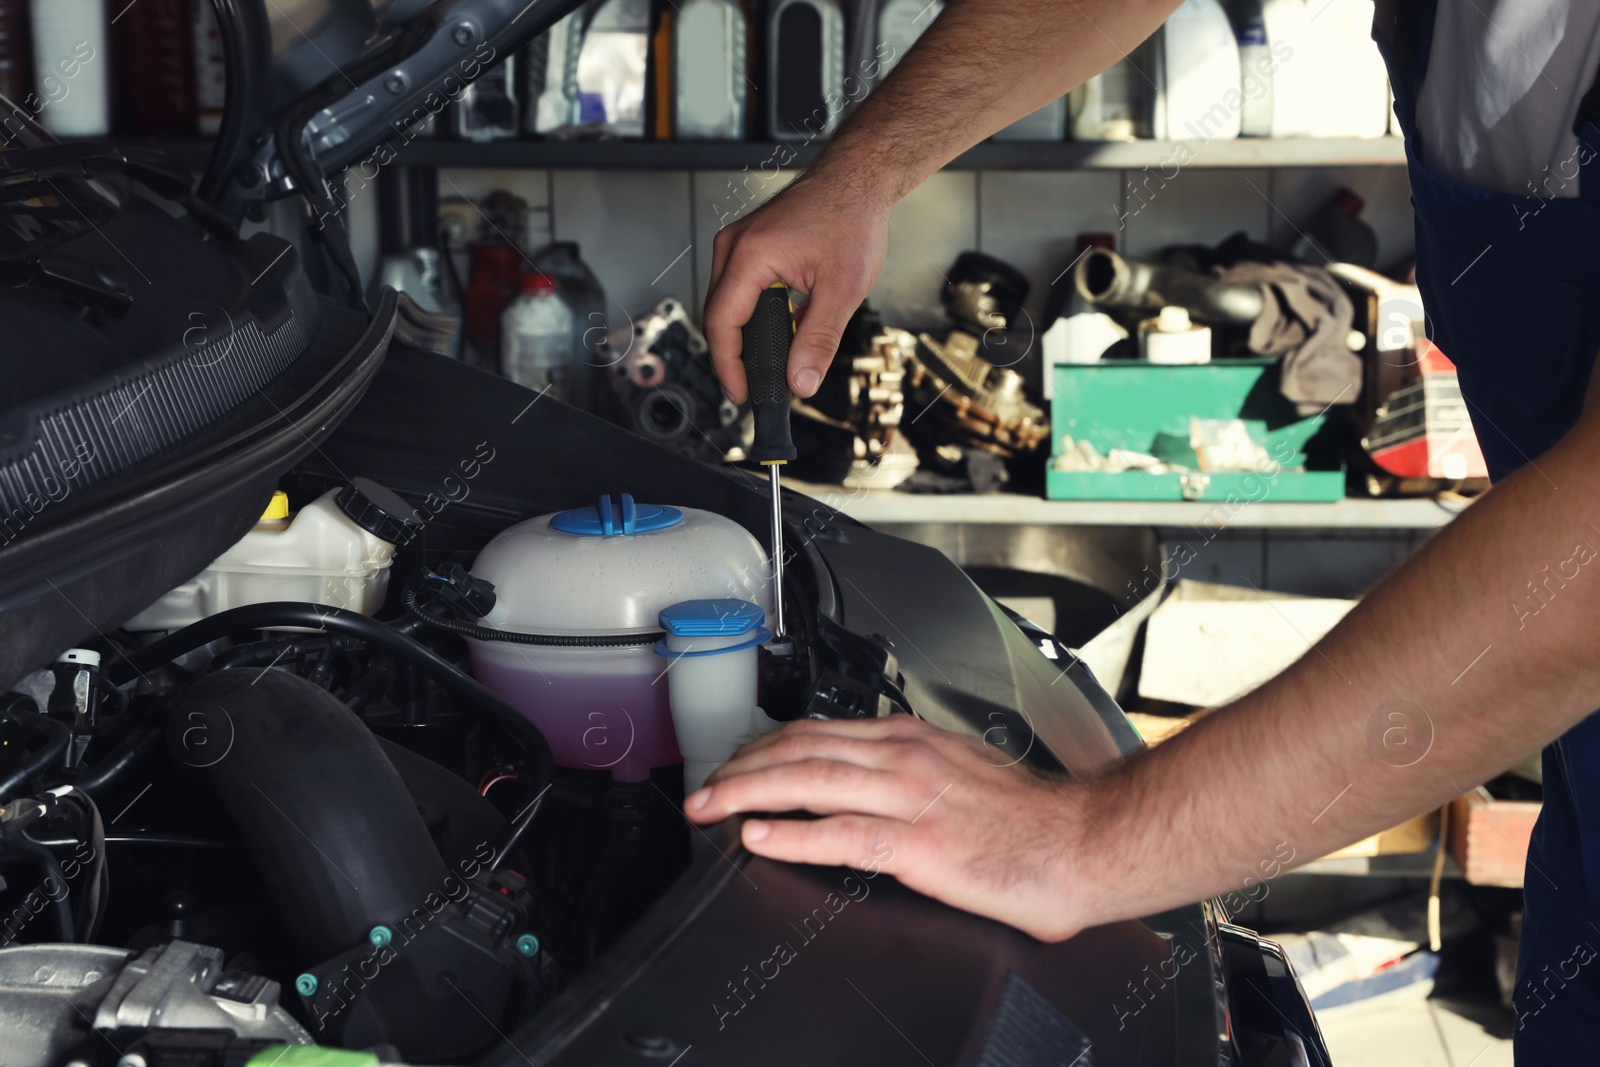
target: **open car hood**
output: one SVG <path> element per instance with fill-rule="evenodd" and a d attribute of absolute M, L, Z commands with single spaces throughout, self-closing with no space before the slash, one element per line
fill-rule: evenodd
<path fill-rule="evenodd" d="M 325 175 L 370 157 L 381 166 L 415 136 L 418 125 L 441 110 L 485 70 L 577 7 L 583 0 L 297 0 L 293 3 L 266 0 L 216 0 L 229 70 L 226 116 L 201 188 L 203 197 L 234 216 L 245 203 L 287 196 L 308 180 L 310 164 Z"/>

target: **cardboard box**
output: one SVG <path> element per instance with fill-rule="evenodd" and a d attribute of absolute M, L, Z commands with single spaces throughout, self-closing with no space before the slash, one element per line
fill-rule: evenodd
<path fill-rule="evenodd" d="M 1331 853 L 1325 858 L 1367 857 L 1385 855 L 1425 852 L 1431 849 L 1438 836 L 1439 812 L 1430 811 Z"/>
<path fill-rule="evenodd" d="M 1139 687 L 1139 696 L 1201 707 L 1216 706 L 1256 688 L 1302 656 L 1356 604 L 1353 600 L 1315 598 L 1233 586 L 1180 580 L 1148 620 Z"/>
<path fill-rule="evenodd" d="M 1481 785 L 1455 799 L 1450 804 L 1449 848 L 1467 881 L 1473 884 L 1514 888 L 1522 888 L 1532 830 L 1542 806 L 1538 801 L 1497 800 Z"/>

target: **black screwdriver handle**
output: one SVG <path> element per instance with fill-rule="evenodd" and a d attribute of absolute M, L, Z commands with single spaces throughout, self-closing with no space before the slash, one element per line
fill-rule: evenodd
<path fill-rule="evenodd" d="M 790 431 L 790 391 L 787 375 L 789 353 L 794 330 L 788 288 L 776 283 L 761 293 L 752 317 L 743 327 L 743 358 L 754 419 L 754 442 L 749 454 L 751 459 L 764 464 L 796 459 L 797 454 Z"/>

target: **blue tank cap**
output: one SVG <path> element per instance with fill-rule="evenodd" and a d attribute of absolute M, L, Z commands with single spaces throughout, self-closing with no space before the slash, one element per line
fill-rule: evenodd
<path fill-rule="evenodd" d="M 754 603 L 737 599 L 726 598 L 687 601 L 674 604 L 659 613 L 659 623 L 669 635 L 686 637 L 739 636 L 760 628 L 764 620 L 764 611 Z"/>
<path fill-rule="evenodd" d="M 610 536 L 651 532 L 672 527 L 682 522 L 684 517 L 681 511 L 669 506 L 650 504 L 636 504 L 632 496 L 625 493 L 619 496 L 620 504 L 610 493 L 600 497 L 596 506 L 569 510 L 557 514 L 550 519 L 551 528 L 567 533 L 586 536 Z"/>

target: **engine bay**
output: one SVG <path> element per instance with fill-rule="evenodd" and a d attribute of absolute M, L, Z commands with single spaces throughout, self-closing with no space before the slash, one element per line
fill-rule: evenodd
<path fill-rule="evenodd" d="M 1 909 L 0 1010 L 25 1023 L 19 1063 L 144 1063 L 245 1061 L 253 1048 L 309 1044 L 375 1051 L 385 1061 L 472 1063 L 589 966 L 671 887 L 708 839 L 681 816 L 682 796 L 750 737 L 798 715 L 867 716 L 905 708 L 894 653 L 822 619 L 791 595 L 791 641 L 769 648 L 770 574 L 762 546 L 744 526 L 717 513 L 603 494 L 592 504 L 509 522 L 477 514 L 481 535 L 422 550 L 433 513 L 363 476 L 341 485 L 294 472 L 251 530 L 209 567 L 130 619 L 24 677 L 0 703 Z M 487 441 L 472 463 L 493 462 Z"/>

